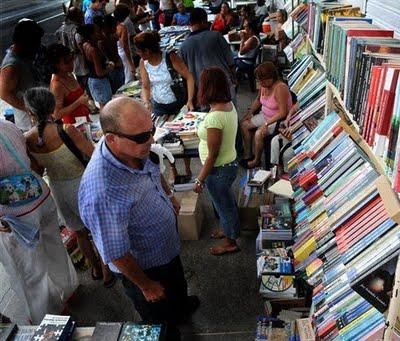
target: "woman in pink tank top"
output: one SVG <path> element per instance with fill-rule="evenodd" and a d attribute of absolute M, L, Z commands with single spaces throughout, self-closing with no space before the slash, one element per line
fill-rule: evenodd
<path fill-rule="evenodd" d="M 261 156 L 264 147 L 264 137 L 274 133 L 276 122 L 285 119 L 292 105 L 292 99 L 290 91 L 287 85 L 279 79 L 278 71 L 273 63 L 269 62 L 265 62 L 257 67 L 255 71 L 256 78 L 260 87 L 259 93 L 241 123 L 241 127 L 243 135 L 244 151 L 243 159 L 241 163 L 244 168 L 253 168 L 260 164 Z M 253 156 L 251 153 L 252 142 L 254 130 L 255 132 L 254 138 L 255 144 Z"/>

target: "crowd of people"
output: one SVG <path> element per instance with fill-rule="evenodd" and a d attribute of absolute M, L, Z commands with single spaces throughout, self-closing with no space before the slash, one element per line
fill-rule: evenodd
<path fill-rule="evenodd" d="M 237 112 L 237 73 L 255 63 L 261 41 L 259 36 L 260 24 L 269 14 L 264 1 L 259 0 L 255 9 L 245 5 L 236 15 L 226 2 L 211 1 L 209 8 L 217 14 L 211 26 L 204 8 L 195 8 L 191 0 L 176 3 L 170 0 L 118 0 L 110 14 L 105 10 L 106 0 L 74 1 L 67 10 L 65 21 L 56 33 L 58 42 L 44 47 L 41 42 L 44 32 L 33 20 L 21 20 L 15 27 L 12 44 L 2 62 L 0 77 L 0 96 L 5 112 L 13 114 L 14 123 L 0 118 L 0 260 L 24 305 L 27 323 L 38 324 L 45 313 L 61 313 L 78 286 L 76 272 L 61 241 L 58 228 L 60 221 L 76 233 L 79 247 L 90 265 L 92 280 L 102 280 L 106 288 L 112 287 L 117 279 L 121 279 L 125 292 L 145 322 L 167 322 L 168 340 L 179 340 L 178 324 L 196 310 L 200 303 L 197 296 L 189 296 L 180 256 L 180 242 L 176 224 L 180 206 L 160 171 L 158 156 L 151 151 L 155 127 L 151 116 L 176 115 L 184 105 L 189 110 L 209 112 L 198 128 L 201 169 L 192 188 L 198 194 L 206 187 L 220 222 L 221 229 L 213 232 L 212 237 L 223 241 L 209 250 L 212 255 L 223 255 L 239 251 L 240 221 L 232 185 L 237 175 L 239 163 L 246 168 L 259 167 L 265 136 L 281 132 L 286 144 L 290 142 L 289 118 L 297 108 L 295 96 L 281 79 L 275 65 L 269 61 L 261 64 L 254 70 L 259 87 L 258 95 L 241 121 Z M 158 27 L 171 25 L 190 25 L 190 32 L 177 52 L 161 50 Z M 99 110 L 103 138 L 94 146 L 75 125 L 77 116 L 88 119 Z M 142 89 L 140 102 L 127 97 L 113 96 L 121 86 L 140 78 Z M 27 247 L 15 236 L 18 229 L 27 229 L 40 235 L 35 248 Z M 233 52 L 223 35 L 236 28 L 240 29 L 240 44 L 237 52 Z M 279 159 L 279 145 L 272 139 L 273 159 Z"/>

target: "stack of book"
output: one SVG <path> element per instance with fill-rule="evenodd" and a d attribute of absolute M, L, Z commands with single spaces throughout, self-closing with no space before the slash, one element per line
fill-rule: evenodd
<path fill-rule="evenodd" d="M 285 246 L 289 245 L 292 238 L 292 213 L 288 199 L 280 198 L 275 198 L 275 204 L 260 206 L 260 231 L 256 241 L 257 257 L 257 273 L 261 280 L 260 289 L 259 291 L 262 296 L 270 299 L 295 298 L 297 294 L 294 274 L 293 261 L 288 252 Z"/>
<path fill-rule="evenodd" d="M 390 292 L 393 288 L 394 264 L 387 261 L 396 258 L 400 250 L 400 228 L 387 212 L 383 196 L 375 183 L 380 177 L 364 153 L 344 130 L 345 124 L 334 111 L 326 117 L 312 132 L 294 147 L 296 155 L 290 164 L 291 174 L 291 181 L 295 191 L 295 208 L 296 213 L 295 242 L 292 248 L 295 268 L 314 288 L 312 306 L 317 335 L 323 339 L 330 339 L 337 335 L 346 340 L 355 335 L 364 336 L 382 331 L 385 323 L 383 312 L 387 310 Z M 371 295 L 367 287 L 368 283 L 380 283 L 377 275 L 382 273 L 389 274 L 384 280 L 388 285 L 380 297 Z M 370 322 L 367 326 L 365 320 Z"/>

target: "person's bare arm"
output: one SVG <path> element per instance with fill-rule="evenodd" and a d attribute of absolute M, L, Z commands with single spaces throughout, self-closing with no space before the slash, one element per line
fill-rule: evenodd
<path fill-rule="evenodd" d="M 177 24 L 176 16 L 174 14 L 171 25 L 174 26 L 178 25 Z"/>
<path fill-rule="evenodd" d="M 126 25 L 120 24 L 119 27 L 119 37 L 129 64 L 131 72 L 134 73 L 135 73 L 136 70 L 132 59 L 131 52 L 129 45 L 129 37 L 128 32 L 125 26 Z"/>
<path fill-rule="evenodd" d="M 73 113 L 79 106 L 84 105 L 88 106 L 88 100 L 89 100 L 88 96 L 84 94 L 81 96 L 74 102 L 69 105 L 64 107 L 64 101 L 65 91 L 63 86 L 57 82 L 52 81 L 50 85 L 50 90 L 54 95 L 56 100 L 56 104 L 55 109 L 52 116 L 56 120 L 60 119 L 64 116 Z"/>
<path fill-rule="evenodd" d="M 99 51 L 92 47 L 89 47 L 87 51 L 88 59 L 92 61 L 93 62 L 96 74 L 98 77 L 102 77 L 107 75 L 109 71 L 108 69 L 103 67 L 102 62 L 100 56 L 98 52 Z"/>
<path fill-rule="evenodd" d="M 252 103 L 251 106 L 248 110 L 247 114 L 243 117 L 242 121 L 247 120 L 252 118 L 256 112 L 260 109 L 261 105 L 260 99 L 261 89 L 260 89 L 256 98 Z"/>
<path fill-rule="evenodd" d="M 123 256 L 111 262 L 118 268 L 121 273 L 133 283 L 139 287 L 148 302 L 154 302 L 165 298 L 165 293 L 164 289 L 159 282 L 154 281 L 148 278 L 147 276 L 140 267 L 135 259 L 131 253 L 128 253 Z"/>
<path fill-rule="evenodd" d="M 144 66 L 144 63 L 142 59 L 140 61 L 140 71 L 142 83 L 142 91 L 141 96 L 144 103 L 146 107 L 150 110 L 151 110 L 151 105 L 150 100 L 151 96 L 150 91 L 151 87 L 150 86 L 150 80 L 147 72 Z"/>
<path fill-rule="evenodd" d="M 175 70 L 186 80 L 187 86 L 188 97 L 187 106 L 189 110 L 194 110 L 193 100 L 195 84 L 193 75 L 190 72 L 188 68 L 181 58 L 176 54 L 171 52 L 170 55 L 172 65 Z"/>
<path fill-rule="evenodd" d="M 219 154 L 220 147 L 222 142 L 223 133 L 221 129 L 213 128 L 207 128 L 207 137 L 208 155 L 198 177 L 201 182 L 204 182 L 207 177 L 210 173 L 215 164 L 215 162 Z M 196 192 L 200 192 L 201 188 L 195 184 L 194 191 Z"/>
<path fill-rule="evenodd" d="M 173 192 L 170 188 L 167 182 L 162 174 L 161 175 L 161 182 L 163 189 L 167 195 L 170 199 L 174 208 L 176 215 L 178 215 L 180 210 L 180 204 L 173 194 Z"/>
<path fill-rule="evenodd" d="M 244 54 L 256 48 L 257 46 L 257 40 L 254 36 L 249 39 L 245 39 L 244 35 L 243 37 L 242 35 L 241 39 L 239 51 L 242 54 Z"/>
<path fill-rule="evenodd" d="M 93 144 L 88 140 L 85 137 L 82 132 L 78 130 L 75 126 L 71 124 L 67 124 L 66 126 L 65 124 L 65 130 L 66 132 L 75 144 L 80 151 L 89 157 L 92 155 L 94 148 Z"/>
<path fill-rule="evenodd" d="M 26 109 L 23 100 L 16 96 L 16 90 L 18 82 L 18 77 L 16 68 L 13 66 L 8 66 L 1 69 L 0 76 L 0 98 L 2 99 L 14 108 L 25 111 Z"/>

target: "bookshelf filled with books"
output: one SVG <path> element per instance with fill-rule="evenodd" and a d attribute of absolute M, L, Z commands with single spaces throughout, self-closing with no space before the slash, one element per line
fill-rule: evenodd
<path fill-rule="evenodd" d="M 293 59 L 293 66 L 288 78 L 289 87 L 299 97 L 300 111 L 291 118 L 292 134 L 292 146 L 296 155 L 290 162 L 290 180 L 294 189 L 295 219 L 293 254 L 295 272 L 302 275 L 313 288 L 311 316 L 316 335 L 323 340 L 339 339 L 344 340 L 392 340 L 398 331 L 399 318 L 400 264 L 398 260 L 400 249 L 399 157 L 400 80 L 400 41 L 393 38 L 395 31 L 375 26 L 372 20 L 363 16 L 359 8 L 337 1 L 301 3 L 292 13 L 293 20 L 301 27 L 299 36 L 295 37 L 286 51 Z"/>

